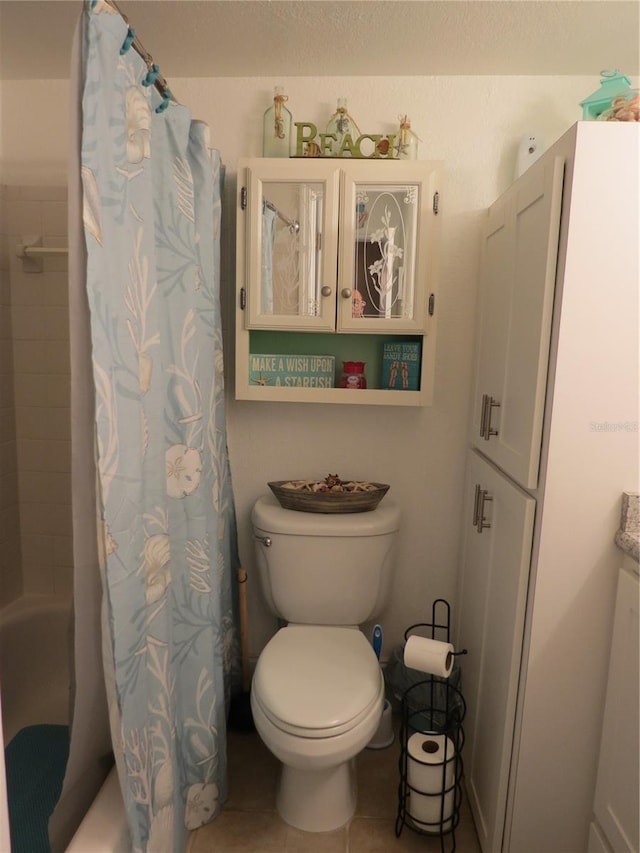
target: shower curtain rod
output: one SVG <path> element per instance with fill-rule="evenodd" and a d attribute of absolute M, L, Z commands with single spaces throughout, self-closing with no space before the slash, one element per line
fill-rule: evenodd
<path fill-rule="evenodd" d="M 271 202 L 265 199 L 263 203 L 279 217 L 283 222 L 289 226 L 291 233 L 298 233 L 300 229 L 300 224 L 296 221 L 291 219 L 284 214 Z"/>
<path fill-rule="evenodd" d="M 154 68 L 153 57 L 143 46 L 137 35 L 134 35 L 131 46 L 141 57 L 147 66 L 149 73 L 157 72 L 156 76 L 154 80 L 154 86 L 164 99 L 168 93 L 171 100 L 176 102 L 169 88 L 167 81 L 159 72 L 157 64 Z M 115 10 L 120 15 L 131 31 L 135 33 L 130 26 L 128 18 L 121 10 L 118 6 L 116 0 L 105 0 L 105 2 Z"/>

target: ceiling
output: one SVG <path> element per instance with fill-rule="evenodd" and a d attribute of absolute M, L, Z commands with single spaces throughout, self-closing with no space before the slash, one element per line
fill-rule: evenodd
<path fill-rule="evenodd" d="M 640 70 L 640 0 L 432 0 L 116 0 L 166 78 L 231 76 L 244 77 L 312 76 L 497 75 L 589 75 L 596 78 L 602 68 L 617 68 L 634 77 Z M 72 33 L 82 7 L 82 0 L 0 0 L 0 79 L 67 79 Z"/>

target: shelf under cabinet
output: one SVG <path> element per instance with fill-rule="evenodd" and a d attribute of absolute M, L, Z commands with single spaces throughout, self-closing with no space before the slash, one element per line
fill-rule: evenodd
<path fill-rule="evenodd" d="M 423 337 L 414 335 L 371 335 L 365 334 L 343 335 L 317 333 L 281 332 L 262 330 L 252 330 L 249 334 L 249 350 L 246 363 L 239 366 L 244 376 L 238 376 L 236 383 L 236 399 L 290 402 L 310 402 L 366 405 L 425 406 L 426 389 L 422 387 L 418 390 L 385 389 L 381 387 L 383 342 L 420 342 L 423 346 L 421 368 L 421 379 L 425 374 L 426 355 Z M 336 387 L 323 388 L 294 386 L 290 387 L 249 382 L 249 355 L 286 354 L 296 356 L 332 356 L 335 360 L 334 386 L 339 382 L 344 361 L 364 361 L 368 388 L 355 390 Z"/>

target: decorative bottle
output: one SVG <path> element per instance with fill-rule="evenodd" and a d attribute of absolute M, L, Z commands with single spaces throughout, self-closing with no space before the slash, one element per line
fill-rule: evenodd
<path fill-rule="evenodd" d="M 343 373 L 339 383 L 339 388 L 354 389 L 367 389 L 367 383 L 365 373 L 365 362 L 355 362 L 347 361 L 343 363 Z"/>
<path fill-rule="evenodd" d="M 411 128 L 410 121 L 406 115 L 400 117 L 400 125 L 398 149 L 398 159 L 416 160 L 417 156 L 418 138 Z"/>
<path fill-rule="evenodd" d="M 287 96 L 283 94 L 283 88 L 278 86 L 274 88 L 273 104 L 264 112 L 263 127 L 263 157 L 290 157 L 292 119 L 291 113 L 284 104 L 287 100 Z"/>
<path fill-rule="evenodd" d="M 342 156 L 352 153 L 348 144 L 343 148 L 344 139 L 348 134 L 354 142 L 360 135 L 359 129 L 355 121 L 350 115 L 347 108 L 347 102 L 346 98 L 339 98 L 337 101 L 337 107 L 335 112 L 332 116 L 327 125 L 326 134 L 336 136 L 336 141 L 332 143 L 331 151 L 334 156 Z"/>

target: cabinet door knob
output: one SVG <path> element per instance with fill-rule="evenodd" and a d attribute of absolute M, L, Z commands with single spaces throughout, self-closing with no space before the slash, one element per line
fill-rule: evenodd
<path fill-rule="evenodd" d="M 352 294 L 352 290 L 348 288 L 343 288 L 341 292 L 341 296 L 345 299 L 347 299 L 351 298 Z"/>
<path fill-rule="evenodd" d="M 327 285 L 326 285 L 321 288 L 321 292 L 322 296 L 327 297 L 331 295 L 332 293 L 332 288 Z"/>

